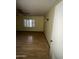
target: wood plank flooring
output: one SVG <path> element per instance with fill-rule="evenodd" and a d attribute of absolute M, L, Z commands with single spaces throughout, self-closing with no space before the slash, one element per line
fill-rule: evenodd
<path fill-rule="evenodd" d="M 41 32 L 16 32 L 16 59 L 49 59 L 49 48 L 47 42 L 43 33 Z"/>

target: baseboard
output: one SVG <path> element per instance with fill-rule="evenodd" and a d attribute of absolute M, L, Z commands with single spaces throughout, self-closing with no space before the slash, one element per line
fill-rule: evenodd
<path fill-rule="evenodd" d="M 42 31 L 15 31 L 18 32 L 44 32 Z"/>
<path fill-rule="evenodd" d="M 47 43 L 50 49 L 50 47 L 49 43 L 46 37 L 44 31 L 43 33 L 44 35 Z"/>

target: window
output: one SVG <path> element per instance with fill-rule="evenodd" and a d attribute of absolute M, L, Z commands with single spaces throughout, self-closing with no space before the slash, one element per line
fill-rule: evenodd
<path fill-rule="evenodd" d="M 35 27 L 35 20 L 33 19 L 24 19 L 24 27 Z"/>

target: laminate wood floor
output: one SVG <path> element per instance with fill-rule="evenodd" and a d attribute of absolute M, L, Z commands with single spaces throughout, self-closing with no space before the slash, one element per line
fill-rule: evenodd
<path fill-rule="evenodd" d="M 43 33 L 41 32 L 16 32 L 16 59 L 49 59 L 49 49 L 48 44 Z"/>

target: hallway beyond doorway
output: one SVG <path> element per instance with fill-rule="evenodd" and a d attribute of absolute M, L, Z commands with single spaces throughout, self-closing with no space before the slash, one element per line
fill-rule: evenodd
<path fill-rule="evenodd" d="M 23 31 L 20 31 L 16 32 L 16 52 L 17 56 L 16 54 L 17 58 L 15 59 L 49 59 L 49 48 L 48 44 L 46 40 L 43 32 L 29 32 Z"/>

